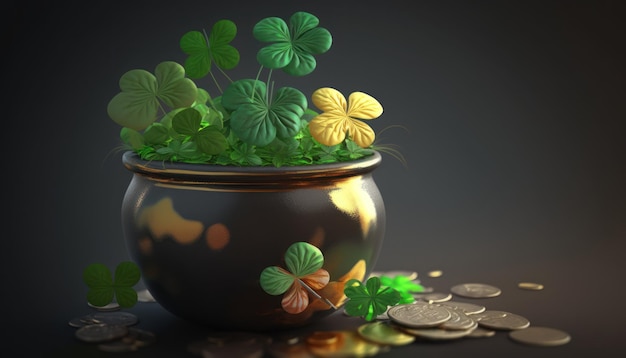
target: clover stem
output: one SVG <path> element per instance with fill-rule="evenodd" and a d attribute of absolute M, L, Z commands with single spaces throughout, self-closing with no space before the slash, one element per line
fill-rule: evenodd
<path fill-rule="evenodd" d="M 298 278 L 299 283 L 310 293 L 317 298 L 322 300 L 331 307 L 336 310 L 338 309 L 334 304 L 327 299 L 323 297 L 322 297 L 304 282 L 300 279 Z"/>
<path fill-rule="evenodd" d="M 265 68 L 261 65 L 258 71 L 253 84 L 253 88 L 251 94 L 251 102 L 252 100 L 253 102 L 256 91 L 256 83 L 257 83 L 263 68 Z"/>
<path fill-rule="evenodd" d="M 223 92 L 218 82 L 213 74 L 211 70 L 209 70 L 209 73 L 218 89 L 220 93 L 224 93 Z"/>
<path fill-rule="evenodd" d="M 271 74 L 272 76 L 273 69 L 269 69 L 267 80 L 266 82 L 268 86 L 270 84 Z M 266 91 L 266 103 L 270 104 L 270 98 L 272 98 L 269 92 L 270 91 Z"/>

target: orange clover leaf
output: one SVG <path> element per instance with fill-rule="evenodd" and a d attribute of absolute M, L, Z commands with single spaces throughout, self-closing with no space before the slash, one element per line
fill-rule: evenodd
<path fill-rule="evenodd" d="M 309 293 L 319 296 L 314 290 L 320 290 L 328 284 L 330 277 L 329 273 L 325 270 L 321 268 L 324 260 L 322 252 L 316 247 L 306 242 L 298 242 L 291 245 L 287 250 L 285 254 L 285 262 L 287 269 L 276 266 L 271 266 L 266 268 L 261 272 L 260 279 L 260 285 L 265 292 L 271 295 L 277 295 L 284 294 L 281 304 L 284 310 L 291 314 L 297 314 L 303 312 L 309 304 Z"/>
<path fill-rule="evenodd" d="M 314 139 L 324 145 L 331 146 L 339 144 L 344 141 L 346 134 L 358 145 L 363 148 L 369 147 L 374 142 L 375 134 L 372 128 L 367 124 L 360 120 L 368 120 L 378 118 L 383 112 L 382 106 L 374 97 L 362 92 L 355 92 L 351 93 L 347 101 L 342 93 L 333 88 L 325 87 L 315 91 L 312 96 L 312 103 L 324 112 L 311 119 L 309 126 L 309 130 Z"/>

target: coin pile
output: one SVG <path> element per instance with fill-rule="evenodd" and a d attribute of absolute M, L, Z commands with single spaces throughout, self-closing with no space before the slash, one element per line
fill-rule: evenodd
<path fill-rule="evenodd" d="M 120 311 L 111 311 L 109 306 L 95 312 L 71 319 L 69 325 L 76 328 L 75 337 L 83 342 L 95 344 L 99 350 L 110 352 L 128 352 L 135 351 L 143 347 L 151 344 L 155 342 L 155 335 L 151 332 L 134 327 L 138 322 L 138 317 L 131 313 Z"/>

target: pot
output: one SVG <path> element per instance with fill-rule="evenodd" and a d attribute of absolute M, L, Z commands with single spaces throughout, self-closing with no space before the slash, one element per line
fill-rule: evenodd
<path fill-rule="evenodd" d="M 122 203 L 122 224 L 125 241 L 131 257 L 140 267 L 143 281 L 155 300 L 167 310 L 180 318 L 218 329 L 265 331 L 308 325 L 334 313 L 345 303 L 344 286 L 349 279 L 363 280 L 372 272 L 383 242 L 386 218 L 383 200 L 372 174 L 382 161 L 380 153 L 350 162 L 294 167 L 239 167 L 201 164 L 151 162 L 140 159 L 133 151 L 123 153 L 122 162 L 133 174 Z"/>

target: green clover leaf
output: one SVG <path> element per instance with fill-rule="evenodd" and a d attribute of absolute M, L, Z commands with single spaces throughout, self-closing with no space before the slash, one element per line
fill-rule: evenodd
<path fill-rule="evenodd" d="M 283 87 L 277 90 L 273 97 L 268 101 L 266 84 L 260 80 L 244 79 L 232 83 L 223 93 L 221 104 L 230 112 L 230 122 L 231 130 L 243 141 L 249 144 L 260 146 L 264 146 L 270 143 L 276 138 L 291 138 L 299 132 L 301 119 L 307 107 L 307 99 L 299 90 L 289 87 Z"/>
<path fill-rule="evenodd" d="M 220 69 L 232 69 L 239 63 L 240 57 L 238 50 L 229 44 L 236 36 L 237 30 L 235 23 L 229 20 L 220 20 L 213 25 L 211 32 L 208 38 L 202 33 L 198 31 L 189 31 L 182 36 L 179 43 L 180 47 L 188 56 L 184 64 L 184 67 L 189 77 L 195 79 L 204 77 L 210 72 L 212 60 Z"/>
<path fill-rule="evenodd" d="M 407 276 L 401 275 L 397 275 L 392 278 L 384 275 L 380 276 L 381 285 L 390 287 L 396 290 L 400 294 L 401 298 L 400 303 L 405 304 L 414 302 L 415 300 L 414 295 L 413 297 L 412 293 L 424 292 L 424 287 L 421 285 L 416 283 Z"/>
<path fill-rule="evenodd" d="M 154 75 L 148 71 L 137 69 L 126 72 L 120 79 L 119 85 L 121 92 L 114 96 L 108 104 L 107 111 L 112 120 L 122 126 L 140 131 L 146 128 L 157 119 L 157 112 L 160 106 L 159 100 L 163 101 L 166 105 L 172 108 L 188 107 L 196 100 L 197 87 L 193 81 L 185 77 L 184 68 L 176 62 L 166 61 L 157 65 Z"/>
<path fill-rule="evenodd" d="M 281 19 L 277 17 L 269 17 L 258 22 L 253 29 L 253 34 L 256 39 L 263 42 L 274 42 L 260 49 L 257 55 L 257 59 L 260 64 L 271 69 L 281 69 L 290 75 L 301 76 L 311 73 L 316 68 L 316 61 L 313 55 L 324 53 L 330 49 L 332 42 L 332 37 L 329 31 L 324 28 L 318 27 L 319 19 L 315 16 L 306 12 L 296 12 L 290 18 L 289 26 Z"/>
<path fill-rule="evenodd" d="M 359 280 L 353 279 L 345 283 L 344 293 L 349 299 L 345 304 L 344 308 L 346 313 L 351 316 L 359 316 L 363 317 L 368 321 L 370 321 L 387 310 L 388 306 L 396 305 L 400 301 L 401 297 L 399 293 L 394 289 L 390 287 L 385 287 L 381 288 L 381 283 L 379 277 L 373 276 L 368 279 L 364 286 Z"/>
<path fill-rule="evenodd" d="M 264 269 L 260 275 L 260 284 L 262 289 L 267 293 L 271 295 L 278 295 L 286 293 L 282 301 L 282 307 L 289 313 L 296 314 L 305 310 L 309 303 L 307 291 L 317 297 L 324 300 L 332 307 L 335 307 L 329 301 L 319 296 L 314 290 L 323 288 L 329 283 L 329 275 L 327 271 L 322 268 L 324 261 L 323 253 L 315 246 L 305 242 L 296 242 L 289 247 L 285 254 L 285 261 L 286 269 L 276 266 L 271 266 Z"/>
<path fill-rule="evenodd" d="M 115 279 L 112 279 L 110 270 L 104 264 L 92 264 L 83 270 L 83 281 L 88 286 L 87 299 L 90 304 L 100 307 L 108 304 L 112 302 L 114 298 L 121 307 L 131 307 L 135 305 L 137 301 L 137 294 L 133 287 L 139 280 L 141 275 L 138 266 L 132 262 L 129 261 L 120 263 L 115 269 Z"/>
<path fill-rule="evenodd" d="M 227 148 L 228 144 L 224 135 L 220 132 L 218 128 L 211 126 L 202 127 L 202 114 L 197 110 L 193 108 L 187 108 L 176 114 L 172 119 L 172 129 L 178 133 L 189 138 L 189 140 L 196 143 L 198 149 L 203 153 L 211 155 L 219 154 Z"/>

